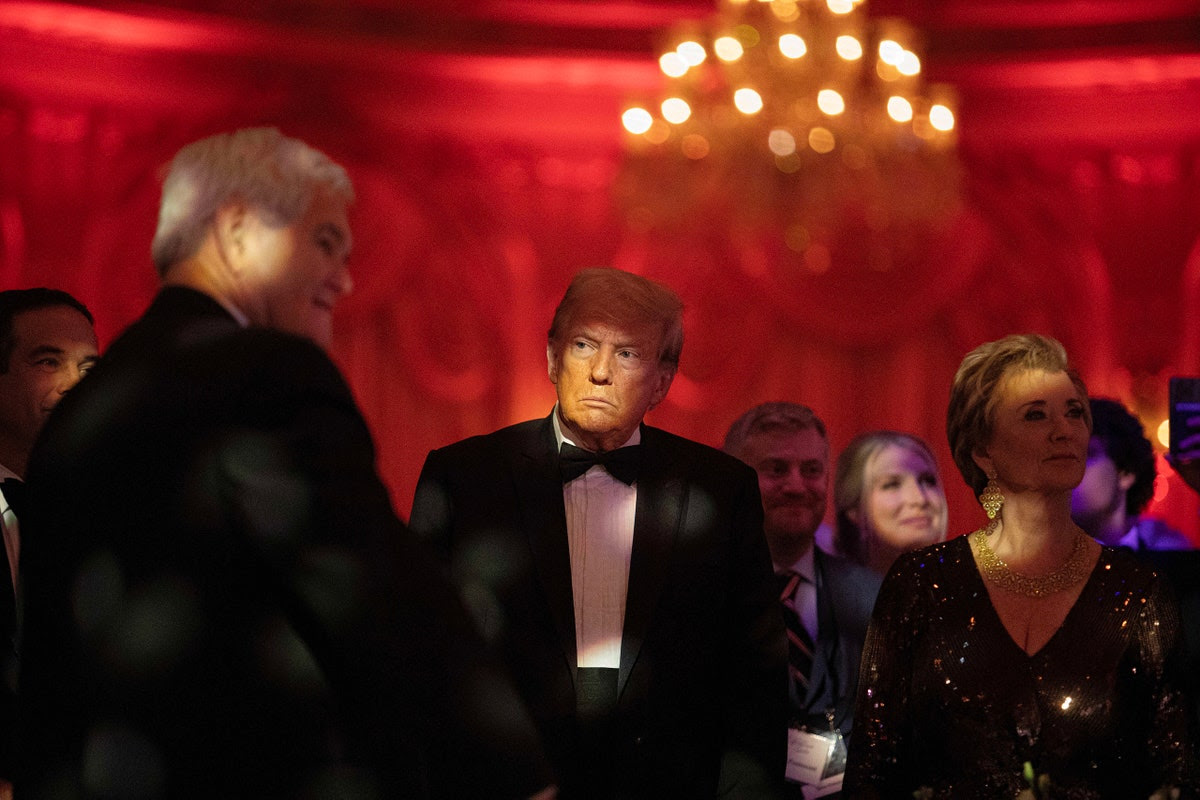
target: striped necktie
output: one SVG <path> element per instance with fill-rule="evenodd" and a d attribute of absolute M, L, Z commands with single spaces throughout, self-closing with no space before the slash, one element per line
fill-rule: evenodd
<path fill-rule="evenodd" d="M 797 589 L 803 578 L 796 572 L 788 572 L 780 575 L 782 587 L 779 597 L 787 632 L 789 656 L 789 673 L 803 696 L 807 691 L 813 664 L 814 642 L 795 609 L 794 601 Z"/>

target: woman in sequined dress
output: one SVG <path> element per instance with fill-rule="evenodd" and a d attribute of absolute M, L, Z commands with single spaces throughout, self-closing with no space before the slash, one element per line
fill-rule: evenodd
<path fill-rule="evenodd" d="M 992 518 L 985 529 L 899 557 L 884 581 L 875 609 L 862 658 L 855 728 L 845 781 L 846 797 L 1012 799 L 1028 788 L 1027 768 L 1052 798 L 1141 800 L 1166 787 L 1179 788 L 1181 797 L 1195 797 L 1197 776 L 1185 713 L 1172 678 L 1179 634 L 1178 609 L 1158 577 L 1129 551 L 1099 546 L 1070 521 L 1070 494 L 1083 476 L 1090 428 L 1086 390 L 1057 340 L 1025 334 L 985 344 L 963 358 L 952 387 L 946 427 L 955 463 Z"/>

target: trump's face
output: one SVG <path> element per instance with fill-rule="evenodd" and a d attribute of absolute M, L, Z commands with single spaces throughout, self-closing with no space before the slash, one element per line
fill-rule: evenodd
<path fill-rule="evenodd" d="M 547 350 L 549 377 L 556 387 L 559 418 L 570 438 L 582 447 L 596 451 L 612 450 L 624 444 L 641 422 L 646 412 L 665 398 L 675 370 L 660 363 L 661 332 L 654 326 L 617 326 L 610 323 L 584 319 L 571 325 L 556 347 L 553 343 Z"/>
<path fill-rule="evenodd" d="M 274 225 L 253 209 L 249 209 L 241 221 L 239 252 L 243 266 L 243 294 L 237 301 L 254 324 L 308 337 L 322 346 L 328 346 L 332 338 L 332 313 L 336 303 L 351 292 L 352 283 L 347 266 L 351 240 L 345 201 L 322 188 L 317 188 L 305 213 L 290 225 Z"/>

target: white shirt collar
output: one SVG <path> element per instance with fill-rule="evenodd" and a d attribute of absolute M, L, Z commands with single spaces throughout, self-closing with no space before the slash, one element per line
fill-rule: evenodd
<path fill-rule="evenodd" d="M 217 302 L 233 317 L 240 327 L 245 328 L 249 327 L 249 317 L 239 308 L 231 302 L 219 297 L 212 297 Z"/>
<path fill-rule="evenodd" d="M 798 574 L 810 582 L 815 584 L 815 574 L 814 551 L 816 546 L 814 542 L 799 559 L 791 565 L 780 569 L 777 565 L 776 572 L 781 573 L 790 571 Z"/>

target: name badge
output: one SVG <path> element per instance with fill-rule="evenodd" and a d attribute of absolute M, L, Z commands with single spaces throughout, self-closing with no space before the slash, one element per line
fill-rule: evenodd
<path fill-rule="evenodd" d="M 805 800 L 810 800 L 841 791 L 846 763 L 846 745 L 839 731 L 815 731 L 798 728 L 790 728 L 788 738 L 788 756 L 785 777 L 789 780 L 800 784 Z"/>

